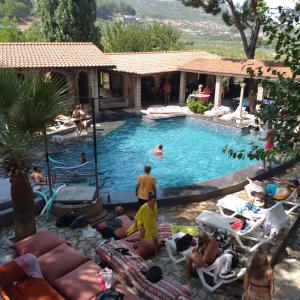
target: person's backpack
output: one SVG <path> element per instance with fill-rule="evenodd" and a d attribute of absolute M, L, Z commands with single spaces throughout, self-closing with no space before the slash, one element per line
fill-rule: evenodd
<path fill-rule="evenodd" d="M 163 274 L 162 269 L 158 266 L 151 266 L 147 271 L 143 273 L 148 280 L 153 283 L 156 283 L 162 279 Z"/>
<path fill-rule="evenodd" d="M 185 234 L 183 237 L 175 239 L 176 248 L 177 252 L 181 252 L 186 250 L 190 247 L 191 247 L 193 241 L 193 237 L 189 234 Z"/>
<path fill-rule="evenodd" d="M 63 215 L 57 218 L 55 225 L 58 227 L 67 227 L 71 225 L 74 220 L 79 216 L 74 213 L 64 213 Z"/>
<path fill-rule="evenodd" d="M 113 288 L 111 288 L 101 292 L 100 294 L 96 296 L 96 300 L 122 300 L 124 295 L 121 293 L 117 291 Z"/>

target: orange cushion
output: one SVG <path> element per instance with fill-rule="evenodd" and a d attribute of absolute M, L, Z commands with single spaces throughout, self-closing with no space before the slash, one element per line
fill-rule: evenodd
<path fill-rule="evenodd" d="M 47 230 L 43 230 L 16 243 L 12 245 L 11 244 L 11 248 L 15 250 L 19 255 L 24 255 L 28 253 L 30 253 L 38 257 L 43 254 L 66 242 L 54 233 L 51 232 Z"/>
<path fill-rule="evenodd" d="M 22 294 L 23 298 L 19 298 L 23 300 L 25 299 L 32 300 L 64 300 L 64 299 L 46 280 L 38 278 L 29 278 L 16 286 L 17 290 Z"/>
<path fill-rule="evenodd" d="M 87 300 L 92 298 L 99 294 L 102 290 L 100 287 L 97 277 L 97 274 L 101 269 L 97 264 L 92 261 L 88 261 L 77 268 L 71 272 L 56 280 L 52 283 L 55 288 L 63 295 L 69 300 Z"/>
<path fill-rule="evenodd" d="M 66 244 L 62 244 L 50 251 L 38 257 L 38 261 L 43 275 L 50 284 L 57 279 L 62 276 L 73 270 L 82 264 L 89 260 L 89 258 L 83 255 L 70 246 Z"/>
<path fill-rule="evenodd" d="M 26 273 L 13 261 L 4 265 L 0 266 L 0 286 L 4 287 L 12 285 L 15 281 L 19 282 L 23 280 L 27 277 Z"/>

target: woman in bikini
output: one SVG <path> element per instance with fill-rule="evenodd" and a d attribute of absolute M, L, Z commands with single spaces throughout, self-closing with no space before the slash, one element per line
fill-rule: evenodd
<path fill-rule="evenodd" d="M 272 270 L 267 258 L 267 256 L 262 250 L 258 250 L 252 259 L 251 263 L 246 272 L 244 278 L 244 289 L 243 300 L 271 300 L 273 295 L 275 291 L 274 279 Z"/>
<path fill-rule="evenodd" d="M 76 126 L 76 135 L 78 136 L 80 135 L 82 130 L 81 119 L 81 114 L 80 105 L 77 105 L 75 108 L 75 109 L 72 114 L 72 118 L 74 118 L 74 122 Z"/>
<path fill-rule="evenodd" d="M 268 127 L 268 131 L 266 137 L 263 139 L 267 142 L 266 143 L 264 147 L 264 152 L 268 152 L 270 150 L 274 147 L 274 143 L 275 137 L 274 131 L 271 124 L 269 124 Z M 267 168 L 266 167 L 266 158 L 264 158 L 263 161 L 263 169 Z M 269 167 L 271 167 L 271 161 L 269 161 Z"/>

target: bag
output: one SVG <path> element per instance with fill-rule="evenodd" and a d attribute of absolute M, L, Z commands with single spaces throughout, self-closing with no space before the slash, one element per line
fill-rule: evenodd
<path fill-rule="evenodd" d="M 98 295 L 96 296 L 96 300 L 122 300 L 124 295 L 121 293 L 117 291 L 113 288 L 110 288 L 102 292 Z"/>
<path fill-rule="evenodd" d="M 183 236 L 183 237 L 175 239 L 176 248 L 177 252 L 181 252 L 186 250 L 190 247 L 191 247 L 193 241 L 193 237 L 189 234 L 187 234 Z"/>
<path fill-rule="evenodd" d="M 57 218 L 55 225 L 58 227 L 67 227 L 71 225 L 74 220 L 79 216 L 74 213 L 64 213 L 63 215 Z"/>
<path fill-rule="evenodd" d="M 129 249 L 120 247 L 118 248 L 114 248 L 114 252 L 115 251 L 123 255 L 125 255 L 132 256 L 130 252 L 129 253 Z"/>
<path fill-rule="evenodd" d="M 108 239 L 112 238 L 112 237 L 116 239 L 116 237 L 113 230 L 111 228 L 107 227 L 101 230 L 100 231 L 101 234 L 104 239 Z"/>
<path fill-rule="evenodd" d="M 153 283 L 156 283 L 162 279 L 163 273 L 161 268 L 157 266 L 153 266 L 145 272 L 143 272 L 143 273 L 148 280 Z"/>
<path fill-rule="evenodd" d="M 111 288 L 113 277 L 112 270 L 108 268 L 103 268 L 98 274 L 97 272 L 97 276 L 101 290 L 106 290 Z"/>
<path fill-rule="evenodd" d="M 76 217 L 73 221 L 70 226 L 71 229 L 83 228 L 87 226 L 88 224 L 87 219 L 86 221 L 86 217 L 85 215 L 81 215 L 81 216 Z"/>

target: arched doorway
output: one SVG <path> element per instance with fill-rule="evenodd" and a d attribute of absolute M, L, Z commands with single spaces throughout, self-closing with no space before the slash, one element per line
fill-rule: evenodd
<path fill-rule="evenodd" d="M 88 75 L 86 72 L 82 71 L 79 73 L 78 80 L 78 88 L 79 100 L 80 104 L 85 104 L 89 103 L 89 96 L 90 98 L 89 88 Z"/>

